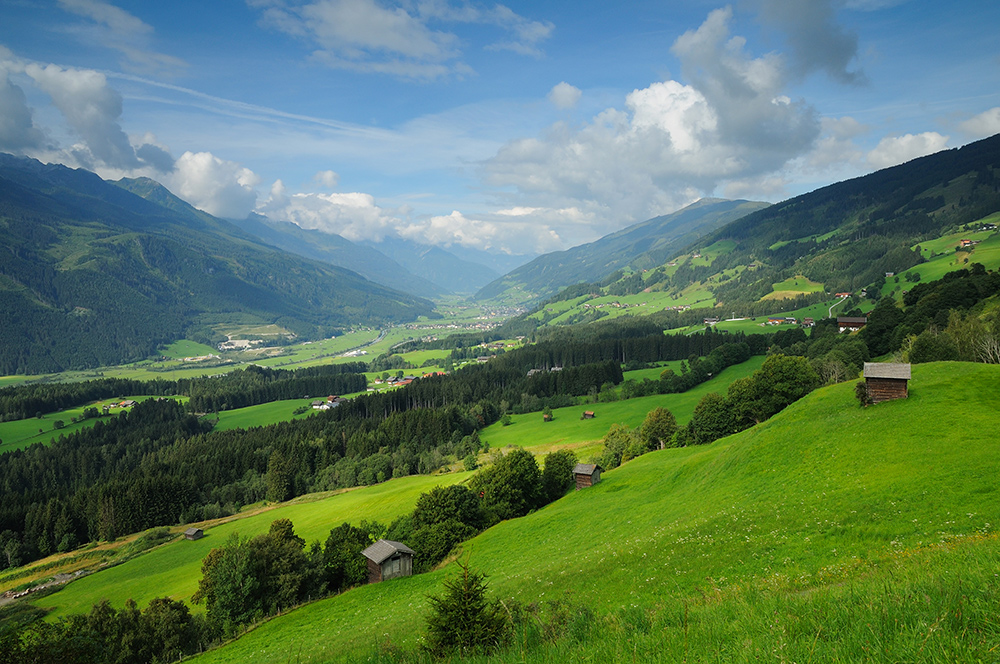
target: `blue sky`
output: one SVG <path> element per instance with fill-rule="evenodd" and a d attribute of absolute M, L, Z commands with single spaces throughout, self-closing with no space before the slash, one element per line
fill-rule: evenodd
<path fill-rule="evenodd" d="M 5 0 L 0 7 L 0 150 L 92 169 L 107 178 L 152 176 L 190 203 L 220 216 L 241 217 L 252 211 L 362 241 L 397 236 L 425 243 L 521 254 L 567 248 L 708 196 L 773 201 L 1000 132 L 1000 3 L 872 0 L 757 0 L 735 1 L 476 3 L 453 0 L 209 0 L 162 3 L 91 0 Z"/>

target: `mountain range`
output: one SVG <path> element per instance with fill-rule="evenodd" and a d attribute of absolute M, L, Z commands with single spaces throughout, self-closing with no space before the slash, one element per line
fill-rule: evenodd
<path fill-rule="evenodd" d="M 540 256 L 480 289 L 474 297 L 479 300 L 512 298 L 522 303 L 541 300 L 572 284 L 599 281 L 619 269 L 630 266 L 641 269 L 662 264 L 667 258 L 691 244 L 707 233 L 757 210 L 767 207 L 767 203 L 706 198 L 698 201 L 674 213 L 653 218 L 618 231 L 590 243 Z"/>
<path fill-rule="evenodd" d="M 91 172 L 0 154 L 0 374 L 32 373 L 115 364 L 149 357 L 159 344 L 185 337 L 216 342 L 227 327 L 270 325 L 298 338 L 321 338 L 344 326 L 406 321 L 434 313 L 431 302 L 375 284 L 348 269 L 297 256 L 268 245 L 230 223 L 193 208 L 150 179 L 107 182 Z"/>

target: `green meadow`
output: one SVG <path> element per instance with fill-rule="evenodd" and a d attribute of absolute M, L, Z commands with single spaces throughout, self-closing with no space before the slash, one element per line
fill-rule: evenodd
<path fill-rule="evenodd" d="M 453 484 L 467 479 L 471 473 L 461 472 L 441 475 L 398 478 L 378 485 L 329 494 L 312 494 L 248 516 L 205 525 L 205 537 L 195 541 L 176 539 L 124 563 L 76 580 L 57 593 L 36 601 L 35 605 L 52 610 L 51 618 L 89 611 L 91 605 L 103 598 L 108 598 L 117 607 L 130 597 L 143 606 L 156 597 L 168 597 L 189 601 L 201 577 L 201 562 L 211 549 L 223 545 L 232 532 L 247 537 L 266 532 L 274 519 L 291 518 L 297 534 L 307 541 L 325 540 L 331 529 L 346 521 L 356 525 L 363 519 L 376 520 L 387 525 L 396 518 L 412 510 L 420 494 L 436 486 Z"/>
<path fill-rule="evenodd" d="M 764 357 L 754 357 L 740 365 L 728 367 L 710 380 L 684 393 L 649 396 L 613 402 L 589 404 L 553 409 L 553 422 L 544 422 L 540 412 L 512 415 L 508 427 L 497 422 L 480 432 L 480 438 L 494 448 L 501 448 L 510 445 L 526 448 L 538 455 L 565 448 L 574 450 L 582 461 L 601 451 L 600 441 L 613 423 L 624 424 L 635 428 L 641 424 L 650 410 L 659 406 L 670 410 L 680 424 L 686 424 L 699 400 L 709 392 L 724 393 L 732 381 L 751 374 L 762 365 Z M 594 419 L 580 419 L 584 410 L 594 411 Z"/>
<path fill-rule="evenodd" d="M 122 400 L 143 401 L 157 396 L 139 395 L 103 400 L 77 407 L 45 414 L 37 417 L 0 423 L 0 453 L 26 448 L 35 443 L 48 444 L 60 436 L 93 426 L 100 418 L 82 419 L 73 424 L 72 418 L 82 418 L 85 408 L 95 407 L 101 412 L 103 405 L 117 403 Z M 114 408 L 107 417 L 114 417 L 123 412 L 128 412 L 128 408 Z M 56 421 L 62 421 L 64 425 L 62 429 L 55 429 Z M 188 397 L 168 397 L 186 402 Z"/>
<path fill-rule="evenodd" d="M 773 284 L 773 291 L 761 299 L 764 300 L 769 300 L 793 298 L 800 295 L 804 295 L 819 292 L 823 292 L 824 286 L 822 283 L 814 282 L 803 276 L 799 275 Z"/>
<path fill-rule="evenodd" d="M 227 430 L 241 428 L 245 429 L 256 426 L 265 426 L 281 422 L 304 418 L 319 411 L 312 410 L 311 404 L 314 399 L 302 399 L 284 400 L 220 412 L 218 421 L 213 430 Z M 295 410 L 303 406 L 309 408 L 305 413 L 295 414 Z"/>
<path fill-rule="evenodd" d="M 195 357 L 204 356 L 219 352 L 217 349 L 207 345 L 188 340 L 179 340 L 160 349 L 161 354 L 165 357 L 176 360 L 182 360 L 187 357 Z"/>
<path fill-rule="evenodd" d="M 1000 366 L 939 363 L 914 366 L 909 399 L 859 409 L 850 382 L 817 390 L 762 425 L 706 446 L 652 452 L 604 474 L 601 484 L 569 495 L 525 517 L 504 522 L 464 544 L 462 553 L 474 568 L 487 574 L 493 595 L 507 602 L 541 605 L 556 599 L 587 610 L 573 612 L 565 638 L 528 649 L 528 633 L 495 661 L 892 661 L 994 661 L 1000 639 L 995 610 L 1000 597 L 1000 545 L 994 530 L 1000 516 L 997 481 L 1000 471 L 992 398 L 1000 377 Z M 429 608 L 428 600 L 458 568 L 451 564 L 430 573 L 359 588 L 307 605 L 262 624 L 232 643 L 194 659 L 199 662 L 320 662 L 389 659 L 395 650 L 417 647 Z"/>

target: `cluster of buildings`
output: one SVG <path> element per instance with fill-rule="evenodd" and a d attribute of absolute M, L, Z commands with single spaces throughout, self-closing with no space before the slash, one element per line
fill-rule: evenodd
<path fill-rule="evenodd" d="M 311 406 L 314 410 L 330 410 L 350 400 L 334 395 L 330 395 L 325 400 L 320 399 L 312 401 Z"/>

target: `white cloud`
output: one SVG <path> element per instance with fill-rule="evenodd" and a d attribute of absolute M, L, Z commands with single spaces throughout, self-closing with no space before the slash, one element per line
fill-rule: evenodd
<path fill-rule="evenodd" d="M 377 205 L 373 196 L 363 193 L 302 193 L 288 194 L 280 179 L 272 186 L 270 198 L 260 205 L 258 211 L 273 219 L 295 223 L 301 227 L 340 235 L 352 241 L 368 240 L 380 241 L 388 235 L 392 235 L 392 228 L 402 223 L 391 214 Z"/>
<path fill-rule="evenodd" d="M 549 101 L 558 108 L 563 109 L 570 109 L 576 106 L 582 94 L 581 90 L 565 82 L 560 82 L 551 89 L 548 95 Z"/>
<path fill-rule="evenodd" d="M 892 136 L 883 138 L 873 150 L 868 153 L 867 158 L 868 163 L 874 168 L 879 169 L 890 167 L 927 155 L 943 150 L 947 147 L 948 137 L 934 132 L 925 132 L 920 134 L 907 134 L 900 136 Z"/>
<path fill-rule="evenodd" d="M 315 47 L 311 57 L 326 66 L 369 73 L 380 73 L 415 79 L 431 79 L 472 73 L 472 69 L 462 61 L 461 40 L 457 34 L 441 27 L 446 24 L 464 23 L 497 26 L 509 37 L 485 46 L 493 50 L 507 50 L 526 55 L 540 56 L 539 43 L 548 37 L 553 28 L 552 24 L 528 20 L 502 5 L 484 9 L 466 3 L 455 7 L 445 0 L 425 0 L 421 2 L 380 3 L 375 0 L 315 0 L 299 6 L 282 0 L 247 0 L 250 6 L 262 10 L 261 24 L 299 38 Z"/>
<path fill-rule="evenodd" d="M 45 139 L 42 131 L 34 124 L 32 111 L 28 104 L 23 89 L 11 81 L 7 70 L 11 63 L 3 63 L 4 56 L 10 54 L 3 49 L 0 53 L 0 150 L 18 152 L 25 149 L 40 147 Z"/>
<path fill-rule="evenodd" d="M 149 43 L 154 31 L 152 27 L 133 15 L 118 7 L 99 0 L 58 0 L 59 6 L 66 11 L 88 19 L 94 23 L 78 26 L 72 30 L 84 42 L 91 46 L 112 48 L 120 52 L 124 57 L 122 64 L 125 68 L 135 71 L 152 72 L 171 75 L 185 68 L 186 64 L 182 59 L 155 51 Z"/>
<path fill-rule="evenodd" d="M 53 64 L 43 66 L 32 63 L 25 66 L 25 71 L 34 81 L 38 87 L 49 95 L 70 126 L 80 135 L 91 155 L 100 162 L 114 168 L 134 168 L 140 165 L 128 138 L 118 123 L 122 110 L 122 100 L 120 95 L 108 85 L 104 75 L 91 70 L 64 69 Z"/>
<path fill-rule="evenodd" d="M 175 194 L 197 208 L 216 216 L 226 218 L 245 218 L 254 208 L 257 196 L 254 189 L 259 183 L 259 179 L 252 171 L 233 162 L 223 160 L 207 152 L 194 153 L 189 151 L 184 153 L 175 163 L 175 170 L 162 179 L 162 183 Z"/>
<path fill-rule="evenodd" d="M 331 170 L 324 170 L 316 173 L 313 180 L 316 184 L 329 189 L 335 189 L 339 183 L 339 175 L 335 172 Z"/>
<path fill-rule="evenodd" d="M 961 123 L 958 128 L 964 133 L 972 138 L 977 139 L 988 137 L 1000 133 L 1000 107 L 994 107 L 975 116 Z"/>
<path fill-rule="evenodd" d="M 757 197 L 777 191 L 783 178 L 774 174 L 792 160 L 809 152 L 820 134 L 820 122 L 812 106 L 790 99 L 784 91 L 790 75 L 784 59 L 774 54 L 754 57 L 745 52 L 745 40 L 730 34 L 731 9 L 713 11 L 698 29 L 686 32 L 675 41 L 671 50 L 680 59 L 687 83 L 669 79 L 629 93 L 624 101 L 624 109 L 609 108 L 578 129 L 559 122 L 538 137 L 510 141 L 482 165 L 487 184 L 516 189 L 511 206 L 582 210 L 586 218 L 600 220 L 599 229 L 566 225 L 554 228 L 572 244 L 587 240 L 594 229 L 607 233 L 630 223 L 675 210 L 702 196 L 725 190 Z"/>

